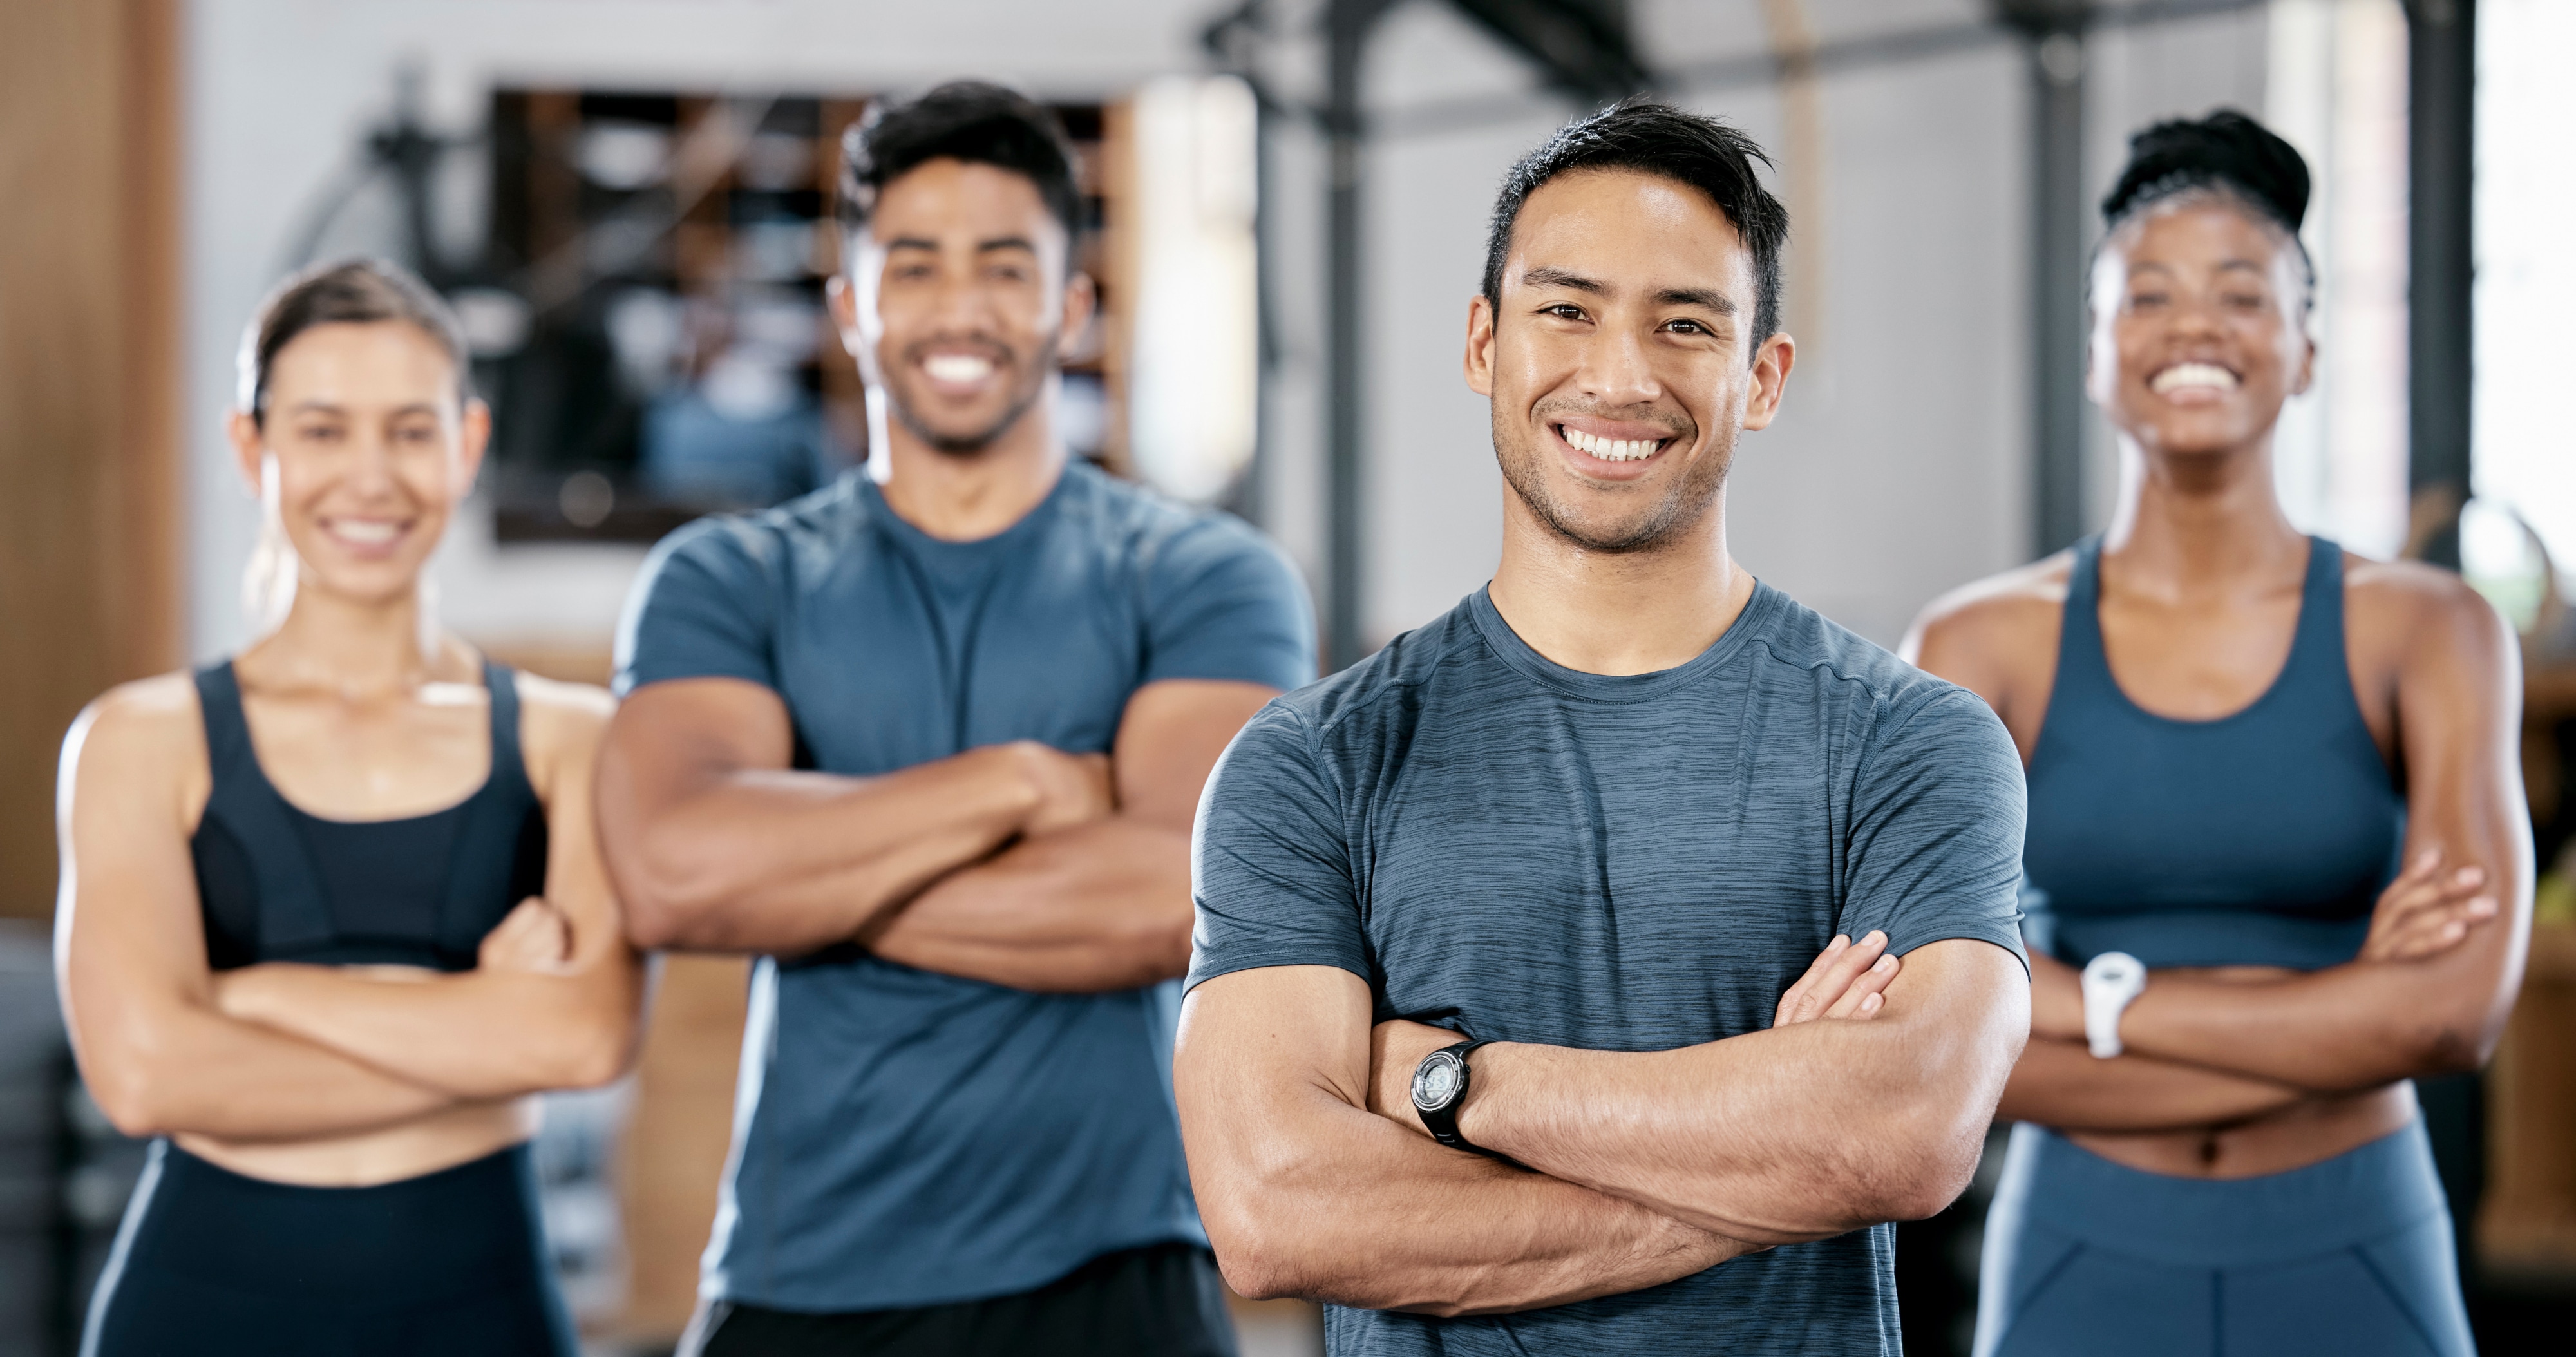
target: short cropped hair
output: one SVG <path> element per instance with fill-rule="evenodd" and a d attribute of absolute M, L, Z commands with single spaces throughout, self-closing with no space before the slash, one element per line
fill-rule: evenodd
<path fill-rule="evenodd" d="M 1756 285 L 1752 335 L 1757 343 L 1776 332 L 1780 313 L 1781 256 L 1789 226 L 1786 209 L 1761 183 L 1754 166 L 1772 163 L 1754 140 L 1726 123 L 1650 100 L 1633 97 L 1568 125 L 1513 166 L 1504 179 L 1491 220 L 1482 289 L 1490 305 L 1499 307 L 1502 275 L 1517 219 L 1531 193 L 1558 176 L 1586 170 L 1629 170 L 1668 179 L 1700 191 L 1729 219 L 1751 254 Z"/>
<path fill-rule="evenodd" d="M 959 80 L 939 86 L 909 102 L 876 105 L 843 135 L 837 211 L 845 233 L 863 231 L 885 186 L 930 160 L 945 158 L 994 166 L 1026 177 L 1070 238 L 1079 232 L 1082 201 L 1075 173 L 1076 157 L 1057 116 L 1023 94 L 993 83 Z"/>
<path fill-rule="evenodd" d="M 264 300 L 244 333 L 237 358 L 237 405 L 263 425 L 269 378 L 277 354 L 298 335 L 322 324 L 398 321 L 415 326 L 441 347 L 455 368 L 459 405 L 471 400 L 470 352 L 459 319 L 446 301 L 410 270 L 384 259 L 354 258 L 315 265 L 285 280 Z"/>

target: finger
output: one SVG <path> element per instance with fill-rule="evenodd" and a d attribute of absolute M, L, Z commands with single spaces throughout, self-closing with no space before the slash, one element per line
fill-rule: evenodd
<path fill-rule="evenodd" d="M 2443 953 L 2465 942 L 2478 927 L 2497 918 L 2502 911 L 2494 896 L 2478 896 L 2442 913 L 2429 913 L 2390 936 L 2387 948 L 2388 960 L 2420 960 Z"/>
<path fill-rule="evenodd" d="M 1792 1017 L 1792 1021 L 1808 1021 L 1820 1016 L 1839 1000 L 1853 979 L 1875 962 L 1885 946 L 1884 935 L 1874 931 L 1827 958 L 1822 958 L 1815 978 L 1806 988 Z"/>
<path fill-rule="evenodd" d="M 1849 939 L 1838 933 L 1823 951 L 1819 953 L 1799 979 L 1782 996 L 1775 1010 L 1775 1025 L 1790 1020 L 1788 1015 L 1797 1012 L 1804 996 L 1813 990 L 1817 981 L 1834 958 L 1838 957 L 1849 945 Z"/>
<path fill-rule="evenodd" d="M 1824 1016 L 1828 1018 L 1849 1018 L 1862 1017 L 1877 1012 L 1883 1004 L 1883 991 L 1901 971 L 1901 960 L 1893 955 L 1882 955 L 1875 963 L 1855 979 L 1839 1000 L 1829 1008 Z"/>
<path fill-rule="evenodd" d="M 1888 940 L 1883 932 L 1874 930 L 1824 964 L 1821 973 L 1803 997 L 1793 1021 L 1809 1020 L 1824 1014 L 1843 998 L 1854 980 L 1868 971 L 1883 955 Z"/>

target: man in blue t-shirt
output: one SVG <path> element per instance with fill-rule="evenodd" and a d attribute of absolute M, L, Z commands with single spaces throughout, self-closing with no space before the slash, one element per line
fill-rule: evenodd
<path fill-rule="evenodd" d="M 1091 316 L 1093 289 L 1069 261 L 1079 205 L 1069 151 L 1050 114 L 1007 90 L 961 82 L 878 114 L 846 143 L 841 196 L 850 232 L 831 306 L 881 408 L 883 482 L 859 474 L 776 510 L 692 524 L 656 548 L 621 628 L 618 713 L 603 751 L 599 828 L 636 943 L 755 954 L 735 1128 L 688 1350 L 709 1353 L 1232 1353 L 1222 1289 L 1191 1201 L 1169 1084 L 1170 1051 L 1190 928 L 1187 836 L 1200 787 L 1225 744 L 1262 703 L 1312 677 L 1312 622 L 1302 584 L 1278 552 L 1236 519 L 1177 506 L 1069 459 L 1056 427 L 1057 362 Z"/>
<path fill-rule="evenodd" d="M 2015 923 L 2024 790 L 2012 744 L 1981 701 L 1903 664 L 1749 576 L 1727 553 L 1723 482 L 1739 436 L 1775 417 L 1795 350 L 1775 324 L 1784 214 L 1755 178 L 1759 150 L 1732 128 L 1660 105 L 1631 102 L 1567 127 L 1507 176 L 1467 330 L 1466 377 L 1491 403 L 1492 437 L 1505 480 L 1503 557 L 1488 587 L 1357 667 L 1268 705 L 1233 742 L 1208 786 L 1197 821 L 1197 935 L 1175 1075 L 1194 1183 L 1224 1273 L 1243 1293 L 1321 1298 L 1334 1354 L 1891 1354 L 1899 1350 L 1889 1221 L 1935 1213 L 1963 1187 L 2027 1029 L 2028 981 Z"/>

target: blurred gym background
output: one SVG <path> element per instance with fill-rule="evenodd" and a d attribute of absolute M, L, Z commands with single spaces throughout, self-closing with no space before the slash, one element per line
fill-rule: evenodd
<path fill-rule="evenodd" d="M 1753 570 L 1882 644 L 1947 587 L 2063 546 L 2105 518 L 2114 481 L 2108 432 L 2080 397 L 2082 265 L 2128 132 L 2156 117 L 2235 105 L 2302 147 L 2321 180 L 2307 235 L 2321 268 L 2322 381 L 2284 417 L 2278 475 L 2294 519 L 2358 548 L 2463 568 L 2525 631 L 2526 761 L 2544 876 L 2528 986 L 2493 1068 L 2425 1091 L 2471 1270 L 2473 1311 L 2489 1352 L 2559 1350 L 2576 1307 L 2576 900 L 2563 769 L 2576 754 L 2576 637 L 2557 560 L 2576 562 L 2576 439 L 2558 406 L 2575 306 L 2576 4 L 2543 0 L 960 0 L 938 5 L 795 0 L 0 0 L 0 1352 L 65 1353 L 139 1159 L 79 1093 L 51 988 L 53 762 L 71 714 L 110 683 L 224 654 L 248 639 L 237 586 L 256 520 L 220 435 L 240 326 L 264 291 L 299 263 L 361 251 L 403 259 L 456 301 L 500 426 L 493 459 L 434 570 L 445 617 L 499 657 L 560 676 L 604 680 L 617 607 L 650 542 L 700 512 L 775 503 L 866 457 L 862 391 L 820 312 L 836 138 L 872 99 L 966 73 L 1012 80 L 1058 108 L 1083 153 L 1091 198 L 1081 253 L 1108 302 L 1068 379 L 1083 456 L 1262 524 L 1309 573 L 1337 667 L 1479 586 L 1498 544 L 1498 487 L 1481 403 L 1458 378 L 1458 346 L 1499 172 L 1568 115 L 1640 89 L 1733 119 L 1770 148 L 1794 221 L 1787 317 L 1802 354 L 1785 416 L 1740 458 L 1733 541 Z M 743 989 L 739 962 L 685 957 L 665 964 L 641 1070 L 609 1091 L 554 1100 L 541 1150 L 553 1247 L 596 1353 L 666 1353 L 688 1312 L 725 1139 Z M 1903 1230 L 1898 1258 L 1909 1347 L 1965 1353 L 1985 1180 L 1946 1215 Z M 1241 1310 L 1248 1354 L 1316 1351 L 1315 1313 L 1284 1302 Z"/>

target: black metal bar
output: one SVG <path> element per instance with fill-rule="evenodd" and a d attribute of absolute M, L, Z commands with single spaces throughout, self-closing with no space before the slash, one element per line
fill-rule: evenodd
<path fill-rule="evenodd" d="M 2458 511 L 2471 485 L 2471 447 L 2475 0 L 2410 0 L 2406 7 L 2409 24 L 2409 488 L 2420 509 L 2438 516 L 2421 548 L 2424 560 L 2459 568 Z"/>
<path fill-rule="evenodd" d="M 1327 465 L 1329 533 L 1325 668 L 1335 671 L 1364 657 L 1363 609 L 1365 560 L 1363 515 L 1362 256 L 1362 181 L 1364 146 L 1361 69 L 1368 37 L 1386 0 L 1332 0 L 1327 14 L 1328 96 L 1325 112 L 1328 171 L 1328 461 Z"/>
<path fill-rule="evenodd" d="M 2031 256 L 2032 546 L 2034 556 L 2044 556 L 2073 543 L 2084 531 L 2083 382 L 2085 327 L 2084 32 L 2091 16 L 2081 4 L 2040 3 L 2003 7 L 2003 17 L 2025 35 L 2030 75 Z"/>

